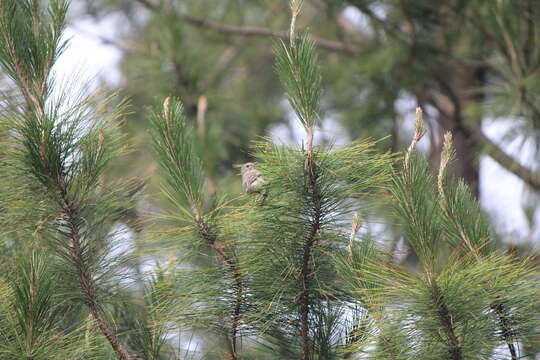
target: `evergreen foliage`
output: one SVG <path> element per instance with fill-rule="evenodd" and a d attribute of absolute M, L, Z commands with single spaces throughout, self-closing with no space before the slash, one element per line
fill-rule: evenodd
<path fill-rule="evenodd" d="M 92 358 L 88 356 L 93 352 L 89 341 L 85 342 L 83 329 L 72 328 L 67 330 L 62 328 L 62 299 L 57 282 L 57 275 L 48 263 L 48 259 L 37 251 L 33 251 L 23 254 L 16 262 L 16 267 L 8 278 L 2 279 L 1 288 L 1 299 L 0 332 L 3 341 L 0 350 L 1 359 L 64 359 L 72 357 L 77 357 L 83 359 Z"/>
<path fill-rule="evenodd" d="M 368 352 L 375 342 L 384 351 L 376 351 L 373 358 L 465 359 L 469 358 L 488 359 L 508 358 L 517 359 L 525 355 L 521 345 L 537 328 L 536 306 L 530 301 L 537 289 L 535 269 L 528 259 L 521 260 L 494 250 L 487 224 L 466 186 L 461 181 L 457 184 L 447 184 L 446 167 L 452 159 L 451 136 L 447 133 L 438 181 L 432 176 L 425 160 L 413 153 L 415 144 L 423 132 L 417 128 L 415 137 L 400 170 L 395 172 L 390 190 L 394 199 L 396 216 L 419 260 L 420 268 L 413 272 L 392 262 L 381 262 L 381 257 L 374 256 L 369 241 L 353 250 L 350 265 L 345 258 L 340 261 L 342 271 L 353 291 L 361 299 L 367 299 L 366 309 L 382 309 L 382 315 L 374 315 L 374 324 L 379 327 L 372 340 L 359 345 L 358 351 Z M 387 336 L 387 329 L 391 329 L 391 336 Z M 393 339 L 399 342 L 393 345 Z M 503 345 L 507 350 L 500 350 Z"/>
<path fill-rule="evenodd" d="M 27 201 L 36 200 L 43 204 L 44 210 L 40 215 L 45 229 L 36 229 L 42 238 L 37 244 L 53 254 L 54 262 L 63 269 L 58 282 L 68 286 L 70 297 L 80 299 L 87 307 L 100 331 L 121 359 L 134 359 L 115 333 L 104 306 L 105 294 L 113 292 L 117 281 L 110 278 L 119 264 L 111 253 L 111 230 L 112 220 L 120 217 L 119 206 L 126 188 L 107 186 L 102 178 L 105 167 L 123 151 L 122 137 L 115 131 L 123 109 L 120 105 L 111 115 L 96 113 L 92 106 L 95 99 L 87 97 L 79 99 L 66 87 L 57 94 L 53 93 L 54 79 L 53 66 L 65 46 L 61 39 L 68 5 L 67 1 L 51 1 L 45 10 L 39 1 L 4 1 L 0 4 L 2 48 L 0 57 L 4 70 L 17 86 L 22 99 L 13 110 L 3 115 L 11 134 L 13 145 L 6 170 L 13 171 L 22 186 L 28 184 Z M 35 301 L 28 297 L 18 297 L 18 301 L 29 302 Z M 32 333 L 24 332 L 27 341 L 32 341 Z M 31 314 L 40 321 L 41 312 Z"/>
<path fill-rule="evenodd" d="M 166 98 L 161 111 L 152 113 L 155 146 L 164 174 L 165 182 L 161 187 L 171 207 L 170 213 L 164 217 L 173 227 L 164 235 L 175 238 L 180 237 L 172 250 L 180 257 L 172 265 L 178 265 L 187 260 L 194 266 L 194 259 L 206 254 L 204 250 L 210 250 L 213 260 L 211 265 L 205 269 L 194 268 L 178 270 L 173 273 L 172 296 L 179 298 L 169 305 L 174 320 L 181 325 L 180 329 L 188 328 L 214 332 L 223 336 L 230 357 L 236 360 L 239 343 L 241 321 L 240 314 L 244 306 L 244 280 L 235 250 L 234 243 L 230 242 L 227 227 L 228 218 L 222 213 L 227 203 L 219 201 L 206 202 L 204 170 L 196 151 L 193 133 L 186 123 L 182 104 L 176 99 Z"/>
<path fill-rule="evenodd" d="M 121 228 L 129 223 L 140 181 L 109 182 L 107 173 L 128 150 L 119 128 L 127 105 L 108 96 L 82 94 L 55 82 L 54 64 L 67 45 L 62 40 L 68 1 L 0 0 L 0 66 L 13 83 L 18 94 L 5 98 L 1 116 L 0 177 L 0 244 L 2 251 L 0 271 L 0 359 L 121 359 L 125 360 L 198 359 L 449 359 L 516 359 L 535 356 L 534 348 L 525 348 L 539 334 L 539 274 L 532 261 L 499 251 L 490 226 L 466 183 L 448 174 L 455 155 L 450 132 L 445 137 L 438 175 L 415 149 L 424 134 L 422 111 L 418 109 L 413 141 L 404 154 L 381 153 L 375 140 L 360 140 L 341 147 L 314 143 L 322 110 L 322 79 L 314 41 L 307 33 L 297 36 L 296 24 L 302 8 L 302 0 L 290 1 L 291 21 L 287 39 L 277 42 L 275 67 L 290 103 L 307 136 L 304 144 L 284 145 L 265 138 L 253 143 L 253 157 L 264 181 L 260 191 L 233 197 L 215 186 L 202 139 L 209 140 L 191 122 L 181 100 L 167 96 L 162 105 L 148 112 L 155 154 L 160 166 L 160 188 L 166 204 L 152 215 L 153 225 L 143 252 L 131 254 L 129 242 L 139 235 L 122 234 Z M 366 223 L 372 214 L 384 213 L 405 238 L 419 262 L 401 262 L 385 247 L 384 234 L 372 233 Z"/>

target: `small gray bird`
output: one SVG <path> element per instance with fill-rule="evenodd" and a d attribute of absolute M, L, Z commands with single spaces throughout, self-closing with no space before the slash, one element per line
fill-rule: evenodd
<path fill-rule="evenodd" d="M 242 178 L 242 186 L 245 193 L 261 193 L 262 188 L 266 183 L 262 176 L 261 172 L 255 168 L 255 163 L 249 162 L 242 166 L 240 170 Z"/>

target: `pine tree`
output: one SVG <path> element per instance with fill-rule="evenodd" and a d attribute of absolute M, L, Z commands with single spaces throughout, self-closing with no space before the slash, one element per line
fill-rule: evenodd
<path fill-rule="evenodd" d="M 372 312 L 373 339 L 365 338 L 364 343 L 357 343 L 358 351 L 366 349 L 374 343 L 378 344 L 373 358 L 465 359 L 470 358 L 491 359 L 506 358 L 519 359 L 527 352 L 520 348 L 526 339 L 534 334 L 537 324 L 536 305 L 531 301 L 537 289 L 534 265 L 528 259 L 522 260 L 496 250 L 488 224 L 472 194 L 462 180 L 448 184 L 447 167 L 453 158 L 450 132 L 446 135 L 440 170 L 437 179 L 431 175 L 427 162 L 414 152 L 416 142 L 423 136 L 420 110 L 414 139 L 405 156 L 401 169 L 395 171 L 390 189 L 397 218 L 419 259 L 420 269 L 414 272 L 385 259 L 381 254 L 377 255 L 373 242 L 368 239 L 351 250 L 353 255 L 339 260 L 341 271 L 360 304 Z M 498 351 L 503 345 L 508 351 Z"/>
<path fill-rule="evenodd" d="M 125 103 L 112 97 L 77 93 L 74 88 L 55 83 L 54 64 L 67 45 L 61 40 L 68 8 L 67 1 L 3 0 L 0 4 L 0 64 L 17 92 L 5 98 L 1 119 L 0 238 L 2 250 L 0 273 L 0 357 L 8 359 L 229 359 L 479 359 L 515 359 L 536 355 L 525 346 L 539 334 L 538 271 L 531 260 L 499 251 L 489 224 L 467 184 L 449 174 L 455 154 L 450 133 L 445 136 L 438 175 L 415 149 L 425 133 L 421 112 L 418 108 L 414 137 L 405 154 L 380 153 L 377 141 L 363 140 L 339 147 L 315 142 L 322 111 L 322 80 L 315 43 L 307 33 L 297 34 L 296 25 L 302 9 L 302 0 L 290 1 L 291 21 L 288 34 L 276 42 L 276 71 L 292 108 L 306 134 L 305 143 L 287 146 L 263 138 L 252 145 L 254 164 L 263 179 L 256 190 L 233 198 L 216 186 L 209 173 L 203 139 L 178 98 L 166 97 L 161 105 L 148 112 L 165 205 L 152 218 L 154 225 L 143 253 L 130 254 L 118 233 L 120 225 L 128 222 L 140 181 L 109 182 L 107 172 L 127 150 L 118 124 L 126 111 Z M 418 264 L 400 263 L 385 246 L 384 234 L 369 231 L 370 214 L 384 214 L 403 235 L 418 258 Z M 155 265 L 147 272 L 133 270 L 148 259 Z M 182 334 L 187 334 L 188 344 L 182 343 Z"/>
<path fill-rule="evenodd" d="M 177 265 L 188 259 L 192 265 L 197 265 L 194 260 L 209 250 L 214 259 L 212 264 L 205 268 L 196 267 L 190 270 L 176 271 L 172 283 L 175 296 L 186 298 L 169 305 L 172 309 L 173 319 L 184 327 L 217 333 L 223 336 L 229 359 L 237 359 L 240 335 L 241 313 L 244 307 L 244 278 L 238 261 L 234 243 L 230 239 L 227 228 L 228 217 L 223 212 L 227 204 L 222 201 L 207 203 L 208 195 L 206 191 L 204 170 L 194 142 L 195 136 L 186 123 L 183 106 L 177 99 L 166 98 L 161 111 L 152 113 L 152 123 L 154 131 L 154 143 L 164 174 L 165 181 L 162 187 L 165 196 L 172 206 L 166 218 L 174 227 L 164 235 L 170 237 L 172 232 L 176 232 L 180 237 L 180 243 L 174 243 L 175 247 L 174 252 L 179 254 L 180 262 L 176 260 L 172 265 Z"/>
<path fill-rule="evenodd" d="M 132 185 L 106 184 L 103 176 L 106 166 L 125 150 L 117 128 L 119 119 L 124 110 L 121 104 L 111 113 L 96 113 L 97 106 L 106 107 L 108 99 L 100 101 L 98 97 L 75 94 L 68 84 L 57 84 L 53 66 L 67 45 L 62 36 L 66 24 L 67 0 L 50 1 L 47 6 L 34 0 L 16 1 L 8 0 L 0 2 L 0 62 L 5 73 L 15 85 L 19 95 L 3 115 L 3 123 L 9 134 L 8 147 L 3 166 L 5 175 L 13 182 L 9 189 L 16 191 L 4 199 L 7 209 L 5 218 L 7 225 L 18 226 L 6 237 L 17 239 L 13 251 L 35 246 L 40 254 L 26 253 L 35 258 L 27 265 L 22 265 L 21 273 L 29 288 L 15 286 L 15 309 L 26 322 L 20 335 L 28 344 L 25 350 L 28 359 L 66 356 L 31 347 L 39 339 L 33 331 L 40 332 L 37 336 L 45 336 L 56 327 L 53 316 L 48 314 L 58 310 L 52 302 L 60 291 L 65 292 L 70 300 L 84 303 L 93 321 L 119 358 L 127 360 L 135 358 L 121 341 L 107 312 L 105 299 L 119 286 L 112 276 L 121 264 L 111 253 L 114 220 L 119 218 L 126 189 L 130 189 Z M 55 278 L 47 278 L 48 267 L 42 264 L 46 261 L 53 263 L 59 276 Z M 64 335 L 58 332 L 56 343 L 63 341 Z M 73 307 L 75 303 L 62 306 L 65 311 Z M 33 232 L 37 234 L 37 241 L 28 235 Z M 73 323 L 84 321 L 75 317 Z M 64 289 L 51 281 L 64 285 Z"/>
<path fill-rule="evenodd" d="M 349 215 L 355 203 L 375 193 L 385 180 L 391 157 L 375 153 L 373 142 L 360 142 L 339 150 L 314 145 L 314 133 L 318 124 L 321 76 L 318 67 L 314 44 L 306 34 L 296 38 L 295 22 L 300 10 L 300 1 L 293 1 L 291 5 L 292 17 L 289 42 L 279 41 L 276 52 L 276 69 L 284 86 L 291 105 L 306 132 L 307 140 L 303 147 L 288 148 L 265 142 L 257 144 L 255 155 L 258 167 L 267 183 L 267 199 L 261 204 L 256 202 L 246 210 L 246 217 L 250 223 L 250 236 L 245 238 L 245 246 L 251 250 L 246 261 L 253 277 L 254 297 L 258 303 L 263 328 L 267 329 L 269 345 L 277 345 L 283 357 L 309 359 L 334 358 L 343 341 L 337 333 L 343 310 L 331 257 L 345 248 L 348 240 L 343 234 L 343 216 Z"/>

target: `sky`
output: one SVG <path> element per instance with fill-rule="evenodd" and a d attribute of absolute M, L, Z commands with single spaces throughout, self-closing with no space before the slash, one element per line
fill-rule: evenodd
<path fill-rule="evenodd" d="M 80 73 L 80 69 L 84 68 L 84 74 L 87 78 L 101 79 L 113 86 L 121 84 L 122 75 L 118 67 L 122 54 L 120 50 L 114 46 L 105 44 L 100 38 L 115 39 L 122 28 L 121 18 L 113 14 L 96 21 L 90 18 L 78 17 L 67 29 L 65 34 L 70 40 L 70 46 L 57 63 L 56 70 L 61 77 L 69 78 L 74 72 Z M 523 182 L 515 176 L 504 169 L 488 156 L 482 156 L 480 164 L 480 196 L 481 205 L 497 225 L 497 230 L 507 242 L 519 243 L 529 239 L 540 245 L 540 225 L 537 225 L 531 237 L 522 205 L 527 193 Z M 483 125 L 484 131 L 489 138 L 500 144 L 510 154 L 521 160 L 524 164 L 531 163 L 532 146 L 521 146 L 521 138 L 509 143 L 500 142 L 513 122 L 500 120 L 496 122 L 486 119 Z M 405 97 L 396 104 L 396 108 L 402 115 L 403 131 L 412 133 L 415 114 L 415 102 Z M 284 141 L 298 141 L 302 134 L 302 130 L 298 122 L 291 116 L 293 132 L 292 136 L 285 131 L 287 127 L 274 129 L 271 135 L 275 138 L 280 138 Z M 324 120 L 322 127 L 325 131 L 333 135 L 336 143 L 344 143 L 346 135 L 335 117 Z M 345 15 L 362 27 L 362 15 L 349 8 Z M 540 224 L 540 210 L 536 210 L 536 223 Z"/>

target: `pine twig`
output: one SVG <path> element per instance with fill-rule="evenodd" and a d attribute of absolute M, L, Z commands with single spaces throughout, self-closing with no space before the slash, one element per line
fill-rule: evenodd
<path fill-rule="evenodd" d="M 233 316 L 230 333 L 231 351 L 230 355 L 232 360 L 237 360 L 237 346 L 238 328 L 240 324 L 241 307 L 242 303 L 243 289 L 243 282 L 241 273 L 238 267 L 237 261 L 230 256 L 217 242 L 216 236 L 212 232 L 208 224 L 200 215 L 196 207 L 192 206 L 192 213 L 200 235 L 206 242 L 219 256 L 228 267 L 233 277 L 235 284 L 235 300 L 233 310 Z"/>
<path fill-rule="evenodd" d="M 455 327 L 450 312 L 443 296 L 437 284 L 433 283 L 432 286 L 432 300 L 435 304 L 438 316 L 440 321 L 447 336 L 447 344 L 449 355 L 452 360 L 462 360 L 463 357 L 461 349 L 461 345 L 459 341 L 455 331 Z"/>
<path fill-rule="evenodd" d="M 201 214 L 193 189 L 189 188 L 185 192 L 190 208 L 191 217 L 200 236 L 209 247 L 213 249 L 226 266 L 233 279 L 235 288 L 235 299 L 232 311 L 232 320 L 230 334 L 230 354 L 231 360 L 238 360 L 237 347 L 238 329 L 240 325 L 241 308 L 243 300 L 243 295 L 244 285 L 242 275 L 237 260 L 225 251 L 222 245 L 218 243 L 217 236 L 208 223 Z M 172 104 L 172 99 L 168 96 L 163 103 L 163 119 L 166 124 L 164 136 L 164 146 L 168 148 L 170 153 L 174 153 L 173 145 L 175 142 L 172 136 L 171 131 L 172 122 L 174 118 L 172 108 L 175 104 Z M 168 156 L 168 160 L 174 165 L 175 170 L 182 174 L 188 171 L 174 156 Z"/>
<path fill-rule="evenodd" d="M 508 311 L 506 307 L 503 303 L 495 303 L 491 305 L 491 309 L 495 312 L 498 318 L 502 337 L 506 343 L 509 351 L 511 355 L 511 360 L 517 360 L 518 356 L 514 342 L 514 332 L 510 323 Z"/>
<path fill-rule="evenodd" d="M 74 263 L 76 268 L 80 286 L 87 305 L 92 315 L 96 321 L 101 332 L 106 338 L 114 350 L 122 360 L 136 360 L 137 358 L 131 355 L 120 341 L 112 330 L 107 320 L 104 318 L 102 308 L 88 267 L 82 255 L 80 229 L 79 225 L 80 221 L 77 210 L 67 198 L 67 189 L 63 186 L 61 189 L 62 208 L 68 218 L 68 224 L 71 232 L 67 236 L 70 242 L 70 246 Z"/>
<path fill-rule="evenodd" d="M 322 226 L 323 214 L 323 197 L 319 181 L 320 169 L 315 160 L 314 147 L 314 133 L 320 97 L 320 74 L 317 63 L 313 41 L 304 36 L 298 39 L 295 32 L 296 19 L 301 10 L 302 0 L 290 0 L 291 19 L 289 33 L 283 39 L 289 40 L 287 44 L 281 40 L 276 57 L 276 67 L 286 91 L 291 105 L 297 114 L 306 132 L 307 138 L 306 147 L 304 151 L 304 166 L 305 192 L 309 194 L 310 204 L 308 229 L 303 239 L 303 245 L 301 253 L 302 261 L 298 276 L 298 294 L 296 300 L 299 307 L 300 329 L 300 342 L 302 350 L 302 360 L 310 360 L 310 354 L 309 319 L 311 303 L 310 294 L 311 290 L 310 283 L 313 276 L 311 269 L 311 263 L 312 251 Z"/>
<path fill-rule="evenodd" d="M 455 214 L 450 207 L 448 201 L 444 188 L 444 179 L 446 167 L 453 158 L 454 151 L 452 147 L 452 135 L 448 131 L 444 136 L 444 140 L 443 149 L 438 177 L 438 189 L 441 206 L 444 213 L 451 221 L 454 226 L 458 229 L 461 240 L 467 246 L 469 250 L 475 257 L 477 263 L 481 263 L 482 259 L 478 253 L 478 249 L 474 248 L 465 229 L 461 220 L 455 216 Z M 514 332 L 511 326 L 508 312 L 505 305 L 499 301 L 490 305 L 490 308 L 494 311 L 498 318 L 500 328 L 502 337 L 506 344 L 513 360 L 517 360 L 517 355 L 513 337 Z"/>

